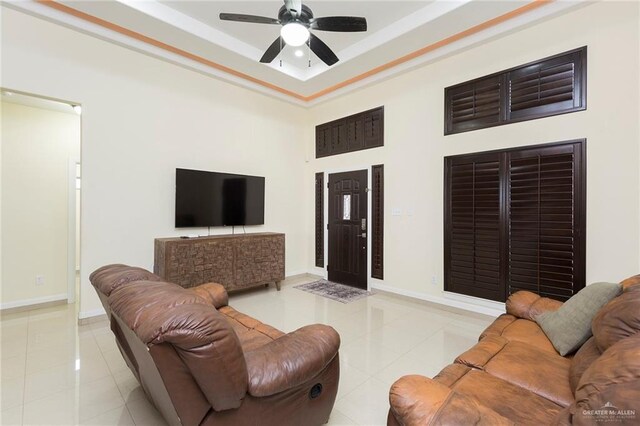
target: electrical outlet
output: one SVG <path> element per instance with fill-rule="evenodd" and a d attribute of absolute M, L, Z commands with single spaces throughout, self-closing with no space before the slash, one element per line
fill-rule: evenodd
<path fill-rule="evenodd" d="M 36 286 L 43 286 L 45 284 L 45 280 L 43 275 L 37 275 L 36 278 Z"/>
<path fill-rule="evenodd" d="M 437 277 L 434 275 L 432 275 L 431 280 L 431 284 L 435 286 L 436 284 L 437 286 Z"/>

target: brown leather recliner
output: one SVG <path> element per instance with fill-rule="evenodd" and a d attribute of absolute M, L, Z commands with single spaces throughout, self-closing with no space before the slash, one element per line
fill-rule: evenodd
<path fill-rule="evenodd" d="M 509 297 L 506 306 L 507 313 L 500 316 L 480 336 L 479 343 L 464 353 L 432 379 L 417 375 L 405 376 L 394 383 L 390 391 L 390 408 L 387 425 L 464 425 L 468 424 L 491 425 L 566 425 L 570 424 L 583 425 L 610 423 L 635 425 L 640 424 L 640 274 L 622 282 L 623 293 L 602 308 L 592 322 L 593 335 L 574 355 L 561 357 L 533 318 L 543 312 L 556 310 L 563 304 L 522 290 Z"/>
<path fill-rule="evenodd" d="M 117 344 L 126 362 L 139 381 L 147 396 L 170 425 L 319 425 L 327 422 L 336 397 L 339 377 L 339 336 L 333 328 L 323 325 L 310 325 L 286 334 L 237 311 L 227 305 L 228 295 L 222 285 L 211 283 L 188 289 L 169 283 L 148 271 L 123 265 L 108 265 L 95 271 L 90 278 L 108 314 Z"/>

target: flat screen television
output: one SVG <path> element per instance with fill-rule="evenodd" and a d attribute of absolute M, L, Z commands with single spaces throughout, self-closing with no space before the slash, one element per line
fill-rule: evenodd
<path fill-rule="evenodd" d="M 195 227 L 259 225 L 264 224 L 265 177 L 261 177 L 176 168 L 176 179 L 175 228 Z"/>

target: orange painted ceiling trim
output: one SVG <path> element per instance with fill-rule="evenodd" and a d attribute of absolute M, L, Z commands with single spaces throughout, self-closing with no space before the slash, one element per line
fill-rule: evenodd
<path fill-rule="evenodd" d="M 489 20 L 419 49 L 408 54 L 339 83 L 326 88 L 311 95 L 305 96 L 251 76 L 202 57 L 188 52 L 126 28 L 59 3 L 54 0 L 35 0 L 40 3 L 62 12 L 76 17 L 167 51 L 261 86 L 302 101 L 309 102 L 394 67 L 412 60 L 433 51 L 500 24 L 550 3 L 555 0 L 534 0 L 527 4 L 512 11 Z"/>
<path fill-rule="evenodd" d="M 35 0 L 38 2 L 57 10 L 95 24 L 124 35 L 138 40 L 183 57 L 197 62 L 218 70 L 254 83 L 300 100 L 306 101 L 306 97 L 296 93 L 238 71 L 175 47 L 139 33 L 102 19 L 77 10 L 52 0 Z"/>
<path fill-rule="evenodd" d="M 305 98 L 305 100 L 310 101 L 318 98 L 379 73 L 404 63 L 465 38 L 484 30 L 492 27 L 552 2 L 554 0 L 533 0 L 533 1 L 517 9 L 484 22 L 417 50 L 399 58 L 377 67 L 337 84 L 322 90 Z"/>

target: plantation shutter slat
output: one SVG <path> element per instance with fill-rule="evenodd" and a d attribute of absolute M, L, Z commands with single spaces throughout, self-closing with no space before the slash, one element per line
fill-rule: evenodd
<path fill-rule="evenodd" d="M 512 293 L 519 290 L 528 290 L 547 297 L 565 300 L 584 287 L 585 253 L 585 176 L 584 165 L 585 142 L 582 140 L 484 153 L 463 155 L 445 158 L 445 290 L 503 302 Z"/>
<path fill-rule="evenodd" d="M 498 300 L 504 298 L 504 290 L 500 275 L 501 262 L 500 255 L 501 249 L 499 235 L 501 217 L 500 208 L 500 177 L 501 169 L 499 155 L 468 157 L 461 161 L 455 161 L 447 165 L 448 177 L 448 203 L 447 228 L 448 232 L 446 257 L 445 282 L 449 283 L 449 290 L 468 295 Z"/>

